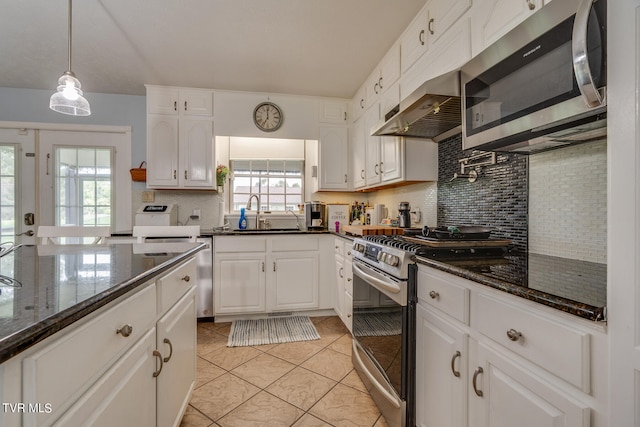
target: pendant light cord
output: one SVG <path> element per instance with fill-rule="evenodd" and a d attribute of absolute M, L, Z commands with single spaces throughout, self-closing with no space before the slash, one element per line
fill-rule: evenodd
<path fill-rule="evenodd" d="M 68 9 L 68 64 L 68 72 L 71 72 L 72 68 L 71 69 L 72 43 L 72 0 L 69 0 L 68 3 L 69 4 Z"/>

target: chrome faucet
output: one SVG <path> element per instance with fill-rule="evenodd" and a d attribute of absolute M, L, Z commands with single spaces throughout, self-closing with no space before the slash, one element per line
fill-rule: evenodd
<path fill-rule="evenodd" d="M 255 196 L 257 203 L 256 224 L 256 229 L 260 229 L 259 225 L 260 207 L 261 204 L 259 195 L 255 194 L 251 194 L 249 197 L 246 207 L 247 212 L 248 211 L 252 209 L 252 200 Z"/>
<path fill-rule="evenodd" d="M 301 230 L 301 227 L 298 220 L 298 216 L 290 209 L 287 209 L 285 213 L 290 213 L 296 218 L 296 222 L 297 230 Z"/>

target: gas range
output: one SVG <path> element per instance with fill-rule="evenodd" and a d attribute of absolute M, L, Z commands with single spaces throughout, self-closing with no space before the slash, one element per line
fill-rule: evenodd
<path fill-rule="evenodd" d="M 386 235 L 368 235 L 354 240 L 352 253 L 354 257 L 398 279 L 405 280 L 408 276 L 408 266 L 414 263 L 417 256 L 444 261 L 501 258 L 505 255 L 508 244 L 506 240 L 463 241 L 445 242 L 441 240 L 420 238 L 397 235 L 392 236 Z"/>

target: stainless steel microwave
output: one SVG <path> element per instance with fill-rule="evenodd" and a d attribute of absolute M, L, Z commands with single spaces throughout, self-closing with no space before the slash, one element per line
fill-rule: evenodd
<path fill-rule="evenodd" d="M 555 0 L 524 21 L 464 66 L 461 71 L 463 144 L 463 149 L 476 148 L 489 151 L 512 151 L 530 153 L 578 142 L 582 142 L 606 137 L 606 0 Z"/>

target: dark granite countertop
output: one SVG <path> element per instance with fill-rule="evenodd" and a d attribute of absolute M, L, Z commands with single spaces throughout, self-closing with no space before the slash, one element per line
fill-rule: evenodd
<path fill-rule="evenodd" d="M 520 297 L 593 321 L 606 321 L 607 265 L 603 264 L 529 253 L 527 254 L 509 254 L 502 258 L 494 259 L 437 261 L 421 257 L 416 257 L 417 262 Z"/>
<path fill-rule="evenodd" d="M 20 246 L 0 259 L 0 364 L 8 359 L 148 281 L 205 248 L 207 244 L 195 243 L 167 243 L 159 244 L 147 243 L 140 244 L 82 245 L 58 245 Z"/>

